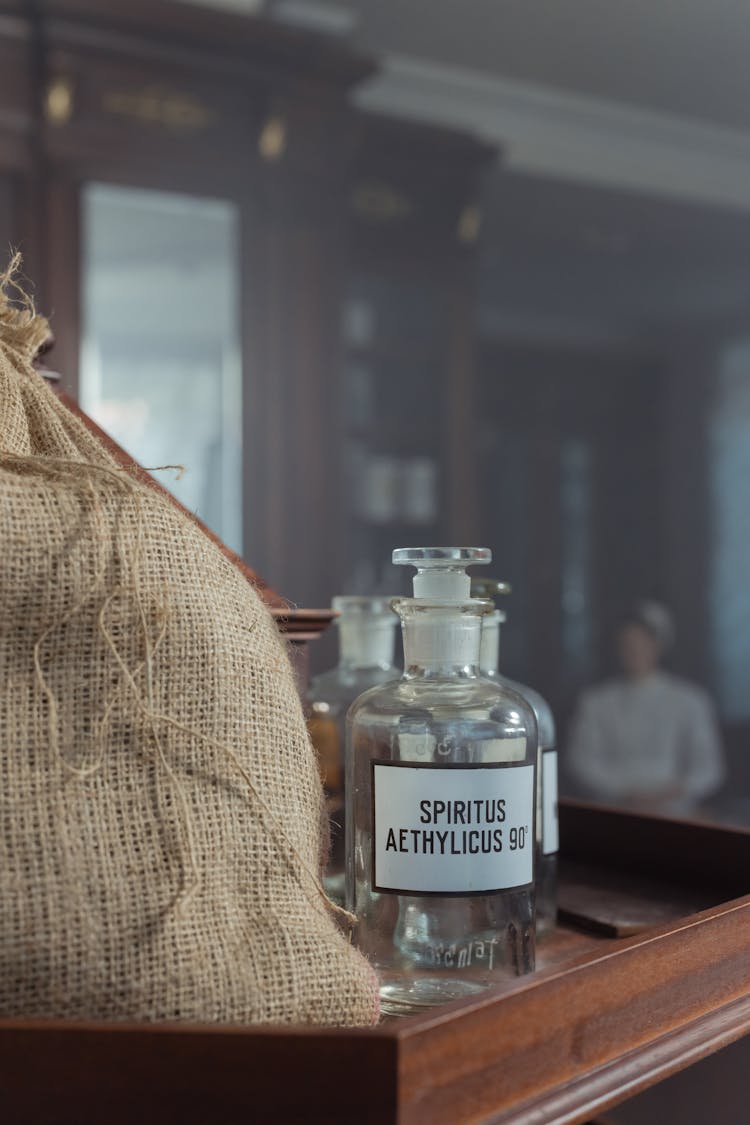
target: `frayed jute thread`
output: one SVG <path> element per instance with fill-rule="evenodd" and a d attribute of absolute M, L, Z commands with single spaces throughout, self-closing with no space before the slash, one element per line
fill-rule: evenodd
<path fill-rule="evenodd" d="M 22 259 L 20 253 L 15 252 L 7 267 L 0 275 L 0 340 L 28 362 L 32 362 L 42 347 L 51 339 L 51 332 L 47 320 L 36 312 L 33 300 L 17 279 L 20 269 Z M 12 294 L 13 305 L 8 294 Z"/>
<path fill-rule="evenodd" d="M 176 474 L 174 479 L 178 481 L 182 479 L 186 471 L 186 467 L 184 465 L 176 464 L 167 464 L 158 466 L 144 467 L 144 472 L 150 473 L 173 470 Z"/>

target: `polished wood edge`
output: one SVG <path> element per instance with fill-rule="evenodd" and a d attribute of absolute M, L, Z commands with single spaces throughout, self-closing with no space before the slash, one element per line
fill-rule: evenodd
<path fill-rule="evenodd" d="M 312 609 L 302 610 L 291 608 L 272 608 L 272 614 L 280 631 L 288 640 L 298 642 L 305 642 L 319 637 L 329 626 L 338 614 L 333 611 L 317 610 Z"/>
<path fill-rule="evenodd" d="M 746 1035 L 750 1029 L 750 996 L 739 1000 L 624 1054 L 595 1071 L 569 1081 L 562 1089 L 525 1103 L 522 1108 L 516 1107 L 509 1113 L 492 1116 L 493 1125 L 539 1125 L 540 1120 L 551 1125 L 575 1125 L 589 1120 L 593 1113 L 600 1114 L 731 1044 Z"/>

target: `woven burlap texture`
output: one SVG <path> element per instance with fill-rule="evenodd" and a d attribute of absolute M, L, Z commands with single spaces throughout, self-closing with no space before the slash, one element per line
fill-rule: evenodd
<path fill-rule="evenodd" d="M 271 616 L 256 592 L 201 532 L 164 497 L 132 481 L 29 366 L 40 323 L 9 316 L 5 304 L 0 313 L 0 1016 L 370 1025 L 377 1017 L 377 982 L 370 967 L 341 933 L 319 886 L 322 791 L 289 660 Z"/>

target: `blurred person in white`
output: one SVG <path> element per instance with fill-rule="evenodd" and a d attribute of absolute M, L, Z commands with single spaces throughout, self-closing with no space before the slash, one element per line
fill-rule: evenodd
<path fill-rule="evenodd" d="M 726 776 L 725 760 L 711 698 L 701 688 L 660 668 L 661 659 L 675 639 L 671 614 L 659 603 L 648 601 L 638 603 L 622 624 L 617 634 L 617 649 L 622 675 L 582 692 L 571 727 L 568 745 L 568 767 L 587 797 L 613 804 L 669 815 L 687 815 L 719 789 Z"/>

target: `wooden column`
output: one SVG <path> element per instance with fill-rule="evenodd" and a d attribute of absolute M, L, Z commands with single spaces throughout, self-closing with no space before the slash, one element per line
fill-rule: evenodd
<path fill-rule="evenodd" d="M 341 496 L 336 454 L 340 316 L 348 182 L 354 131 L 352 115 L 342 104 L 286 98 L 274 100 L 260 135 L 257 189 L 254 193 L 254 215 L 247 228 L 245 255 L 253 274 L 246 304 L 249 327 L 251 397 L 246 429 L 247 468 L 254 476 L 246 481 L 255 517 L 249 520 L 247 550 L 298 605 L 326 604 L 337 587 L 341 553 L 338 531 Z"/>
<path fill-rule="evenodd" d="M 706 685 L 712 684 L 711 619 L 711 586 L 714 540 L 712 520 L 710 429 L 720 343 L 714 338 L 694 339 L 685 341 L 666 361 L 665 396 L 665 439 L 662 451 L 662 546 L 668 580 L 667 599 L 677 622 L 677 643 L 672 657 L 678 672 Z"/>
<path fill-rule="evenodd" d="M 33 154 L 32 138 L 34 114 L 32 71 L 32 38 L 28 21 L 23 18 L 25 9 L 19 0 L 15 3 L 4 4 L 0 19 L 0 270 L 5 269 L 11 250 L 20 249 L 24 252 L 27 273 L 31 268 L 33 256 L 33 207 L 31 201 Z"/>

